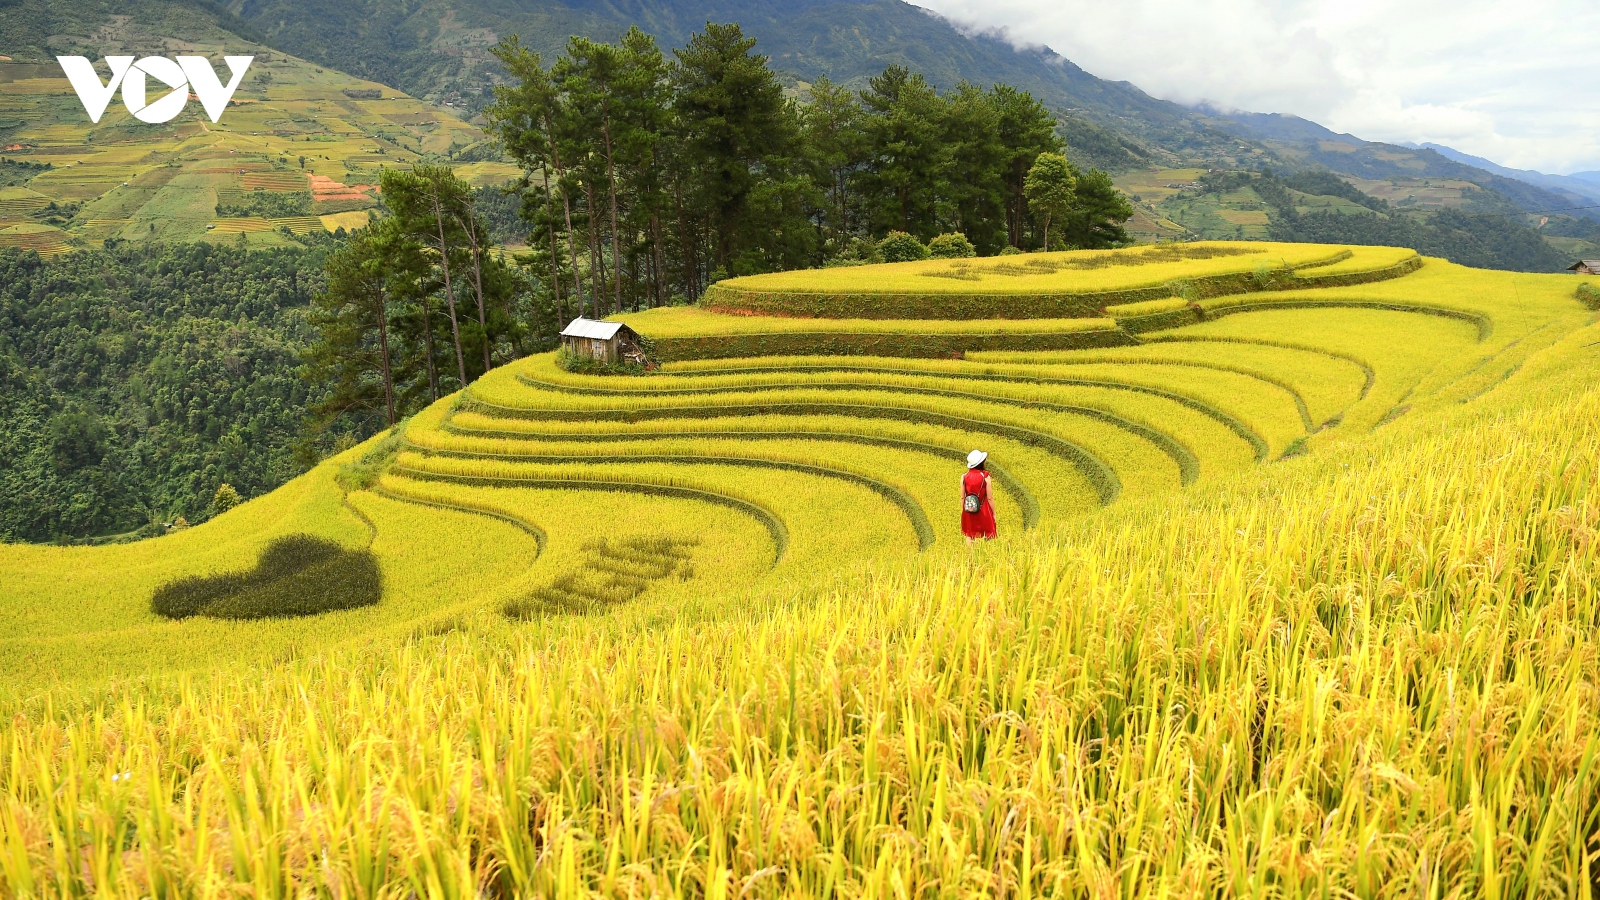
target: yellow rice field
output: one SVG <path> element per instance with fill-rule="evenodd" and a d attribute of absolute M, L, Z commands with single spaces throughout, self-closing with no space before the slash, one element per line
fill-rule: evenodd
<path fill-rule="evenodd" d="M 208 523 L 151 542 L 96 548 L 0 546 L 0 677 L 0 893 L 9 896 L 657 896 L 711 897 L 1588 896 L 1600 847 L 1600 655 L 1600 321 L 1573 296 L 1579 278 L 1482 272 L 1433 260 L 1385 282 L 1214 298 L 1190 324 L 1130 336 L 1125 346 L 971 352 L 955 360 L 896 355 L 777 355 L 673 361 L 648 376 L 577 376 L 543 355 L 505 366 L 384 435 Z M 162 620 L 150 594 L 176 575 L 244 571 L 272 539 L 300 532 L 372 551 L 384 576 L 379 604 L 303 618 Z M 973 446 L 990 450 L 1001 539 L 971 546 L 961 538 L 956 483 Z M 795 320 L 744 318 L 777 334 Z"/>

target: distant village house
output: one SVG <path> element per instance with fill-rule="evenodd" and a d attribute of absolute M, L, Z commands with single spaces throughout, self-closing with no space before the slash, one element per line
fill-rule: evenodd
<path fill-rule="evenodd" d="M 573 354 L 587 356 L 603 363 L 631 362 L 642 366 L 648 364 L 638 334 L 625 324 L 590 320 L 580 316 L 569 324 L 561 333 L 563 347 Z"/>
<path fill-rule="evenodd" d="M 1569 268 L 1569 270 L 1581 275 L 1585 274 L 1596 275 L 1600 275 L 1600 260 L 1581 260 Z"/>

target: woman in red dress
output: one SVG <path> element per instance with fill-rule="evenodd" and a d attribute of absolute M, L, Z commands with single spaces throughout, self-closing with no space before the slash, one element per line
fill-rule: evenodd
<path fill-rule="evenodd" d="M 996 537 L 996 521 L 990 489 L 990 477 L 986 470 L 987 452 L 974 450 L 968 455 L 968 470 L 962 478 L 962 497 L 963 501 L 962 530 L 968 542 L 978 538 L 991 539 Z"/>

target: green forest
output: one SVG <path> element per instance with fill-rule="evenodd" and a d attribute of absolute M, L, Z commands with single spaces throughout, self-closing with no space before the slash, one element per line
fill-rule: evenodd
<path fill-rule="evenodd" d="M 1249 186 L 1273 211 L 1270 239 L 1288 242 L 1345 243 L 1412 248 L 1425 255 L 1444 258 L 1463 265 L 1490 269 L 1548 272 L 1563 270 L 1571 261 L 1535 231 L 1510 215 L 1443 209 L 1427 212 L 1409 212 L 1394 208 L 1386 201 L 1371 197 L 1331 172 L 1305 171 L 1281 176 L 1269 168 L 1259 172 L 1210 173 L 1199 180 L 1204 192 L 1222 194 Z M 1313 196 L 1330 196 L 1347 200 L 1374 212 L 1373 216 L 1326 211 L 1299 212 L 1291 191 Z"/>
<path fill-rule="evenodd" d="M 307 408 L 323 391 L 301 377 L 301 353 L 314 337 L 305 319 L 311 300 L 323 287 L 326 246 L 251 252 L 209 244 L 124 246 L 76 252 L 45 263 L 36 253 L 0 248 L 0 459 L 0 539 L 38 541 L 130 532 L 159 533 L 161 524 L 204 518 L 218 486 L 228 482 L 246 497 L 266 492 L 301 471 L 293 450 Z"/>
<path fill-rule="evenodd" d="M 548 62 L 513 38 L 492 49 L 511 77 L 486 112 L 492 133 L 526 170 L 522 208 L 530 229 L 528 265 L 550 289 L 557 310 L 585 310 L 591 315 L 693 299 L 719 277 L 863 260 L 874 242 L 894 230 L 927 242 L 944 233 L 962 233 L 983 254 L 1041 247 L 1045 234 L 1024 197 L 1024 179 L 1039 155 L 1062 150 L 1055 116 L 1030 94 L 999 84 L 985 91 L 965 83 L 941 94 L 920 75 L 892 65 L 857 92 L 820 78 L 797 103 L 739 26 L 710 24 L 669 56 L 637 28 L 612 45 L 574 37 L 561 57 Z M 1074 172 L 1081 216 L 1056 230 L 1059 246 L 1094 246 L 1121 234 L 1095 226 L 1130 216 L 1104 172 Z"/>

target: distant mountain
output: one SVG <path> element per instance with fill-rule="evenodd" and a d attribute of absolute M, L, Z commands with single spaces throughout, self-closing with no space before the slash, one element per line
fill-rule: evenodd
<path fill-rule="evenodd" d="M 1598 184 L 1600 184 L 1600 171 L 1588 171 L 1584 172 L 1574 173 L 1568 177 L 1582 180 Z"/>
<path fill-rule="evenodd" d="M 1294 143 L 1313 143 L 1326 141 L 1359 147 L 1369 143 L 1350 134 L 1336 133 L 1317 123 L 1294 115 L 1241 112 L 1227 112 L 1216 114 L 1228 121 L 1227 127 L 1258 139 Z"/>
<path fill-rule="evenodd" d="M 1472 205 L 1474 211 L 1493 213 L 1539 212 L 1583 206 L 1589 194 L 1574 190 L 1570 178 L 1557 185 L 1531 180 L 1488 162 L 1432 145 L 1406 145 L 1364 141 L 1352 135 L 1336 133 L 1316 123 L 1294 116 L 1230 111 L 1210 119 L 1215 128 L 1232 128 L 1261 142 L 1294 168 L 1322 168 L 1363 179 L 1450 179 L 1468 182 L 1488 190 Z M 1600 210 L 1581 210 L 1573 213 L 1600 220 Z"/>
<path fill-rule="evenodd" d="M 654 35 L 665 51 L 679 46 L 709 21 L 739 23 L 793 86 L 800 87 L 822 75 L 856 88 L 893 63 L 918 71 L 943 90 L 967 81 L 984 87 L 1001 81 L 1030 92 L 1064 118 L 1064 135 L 1082 160 L 1113 169 L 1162 164 L 1230 167 L 1267 158 L 1265 150 L 1186 107 L 1149 96 L 1132 84 L 1097 78 L 1047 48 L 1018 49 L 997 35 L 967 33 L 932 12 L 899 0 L 121 0 L 0 0 L 0 54 L 45 61 L 60 53 L 96 55 L 94 35 L 115 21 L 131 21 L 152 36 L 223 32 L 436 102 L 449 98 L 454 109 L 475 113 L 488 103 L 500 69 L 487 50 L 512 33 L 553 61 L 572 34 L 615 41 L 633 24 Z"/>
<path fill-rule="evenodd" d="M 679 46 L 709 21 L 736 22 L 758 40 L 757 51 L 771 56 L 773 67 L 802 83 L 824 76 L 858 88 L 891 63 L 920 72 L 943 90 L 965 80 L 984 87 L 1000 81 L 1029 91 L 1051 108 L 1091 124 L 1068 142 L 1106 145 L 1105 131 L 1132 138 L 1133 156 L 1123 162 L 1145 164 L 1138 152 L 1155 151 L 1155 162 L 1212 161 L 1224 164 L 1260 152 L 1186 107 L 1151 97 L 1130 83 L 1098 79 L 1047 48 L 1020 50 L 996 36 L 966 34 L 944 18 L 900 0 L 224 0 L 224 8 L 281 50 L 431 99 L 453 91 L 464 96 L 470 109 L 480 104 L 496 70 L 486 48 L 514 33 L 549 60 L 558 55 L 571 34 L 615 41 L 633 24 L 654 35 L 664 50 Z"/>
<path fill-rule="evenodd" d="M 1453 160 L 1485 170 L 1495 174 L 1572 196 L 1573 200 L 1600 203 L 1600 173 L 1586 173 L 1593 176 L 1593 180 L 1579 176 L 1550 175 L 1536 171 L 1515 169 L 1502 166 L 1484 158 L 1467 154 L 1449 147 L 1425 141 L 1417 147 L 1434 151 Z"/>

